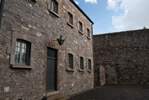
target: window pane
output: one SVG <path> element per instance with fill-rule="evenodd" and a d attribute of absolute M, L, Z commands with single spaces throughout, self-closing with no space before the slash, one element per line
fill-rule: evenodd
<path fill-rule="evenodd" d="M 22 43 L 22 48 L 26 48 L 26 44 L 24 43 Z"/>

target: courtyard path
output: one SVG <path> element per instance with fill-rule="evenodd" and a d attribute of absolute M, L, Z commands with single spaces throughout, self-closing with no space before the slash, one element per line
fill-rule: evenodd
<path fill-rule="evenodd" d="M 146 85 L 141 86 L 135 85 L 111 85 L 109 86 L 97 87 L 91 90 L 81 93 L 71 97 L 69 100 L 149 100 L 149 84 L 148 86 Z"/>

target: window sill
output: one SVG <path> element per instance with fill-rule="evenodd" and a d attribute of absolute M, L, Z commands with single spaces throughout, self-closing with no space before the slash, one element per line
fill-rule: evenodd
<path fill-rule="evenodd" d="M 74 27 L 71 23 L 67 22 L 67 26 L 68 24 L 71 28 L 75 28 Z"/>
<path fill-rule="evenodd" d="M 84 72 L 86 70 L 82 69 L 79 69 L 80 72 Z"/>
<path fill-rule="evenodd" d="M 10 66 L 13 68 L 20 69 L 32 69 L 32 67 L 31 66 L 23 65 L 15 64 Z"/>
<path fill-rule="evenodd" d="M 47 97 L 53 95 L 59 94 L 59 91 L 54 91 L 52 92 L 47 92 L 46 96 L 47 94 Z"/>
<path fill-rule="evenodd" d="M 89 69 L 88 68 L 88 72 L 91 73 L 93 71 Z"/>
<path fill-rule="evenodd" d="M 55 16 L 59 18 L 59 15 L 55 12 L 53 10 L 49 9 L 49 12 L 53 14 Z"/>
<path fill-rule="evenodd" d="M 37 2 L 39 0 L 34 0 L 32 1 Z"/>
<path fill-rule="evenodd" d="M 74 69 L 67 68 L 66 70 L 69 72 L 74 72 Z"/>
<path fill-rule="evenodd" d="M 78 31 L 82 36 L 83 34 L 83 32 L 79 30 Z"/>
<path fill-rule="evenodd" d="M 87 36 L 87 39 L 90 40 L 91 40 L 91 38 Z"/>

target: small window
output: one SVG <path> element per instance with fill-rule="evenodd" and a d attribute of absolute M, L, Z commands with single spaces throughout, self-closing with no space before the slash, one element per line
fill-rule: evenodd
<path fill-rule="evenodd" d="M 87 27 L 87 36 L 90 37 L 90 31 Z"/>
<path fill-rule="evenodd" d="M 55 0 L 51 0 L 51 10 L 58 14 L 58 2 Z"/>
<path fill-rule="evenodd" d="M 16 42 L 15 55 L 15 63 L 17 64 L 30 65 L 30 53 L 31 49 L 30 51 L 31 47 L 31 43 L 27 42 L 28 41 L 18 39 Z"/>
<path fill-rule="evenodd" d="M 80 32 L 83 32 L 83 27 L 81 22 L 79 20 L 79 27 L 78 27 Z"/>
<path fill-rule="evenodd" d="M 88 69 L 91 70 L 91 61 L 92 60 L 88 59 Z"/>
<path fill-rule="evenodd" d="M 73 15 L 72 14 L 68 12 L 68 23 L 72 25 L 73 25 Z"/>
<path fill-rule="evenodd" d="M 69 53 L 68 56 L 68 67 L 69 69 L 73 69 L 73 55 Z"/>
<path fill-rule="evenodd" d="M 84 70 L 84 61 L 83 57 L 80 57 L 80 70 Z"/>
<path fill-rule="evenodd" d="M 0 28 L 1 26 L 1 25 L 3 14 L 4 2 L 4 0 L 0 0 Z"/>

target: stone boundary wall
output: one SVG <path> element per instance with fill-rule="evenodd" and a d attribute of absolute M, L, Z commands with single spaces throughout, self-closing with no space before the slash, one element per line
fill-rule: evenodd
<path fill-rule="evenodd" d="M 142 30 L 138 30 L 122 32 L 112 33 L 107 34 L 95 35 L 93 37 L 94 59 L 94 63 L 95 69 L 94 68 L 95 74 L 94 72 L 95 78 L 95 85 L 100 85 L 101 83 L 99 82 L 103 79 L 100 78 L 101 73 L 100 72 L 100 66 L 103 66 L 105 69 L 105 74 L 106 80 L 106 84 L 148 84 L 149 82 L 149 31 L 148 29 L 144 29 Z"/>

